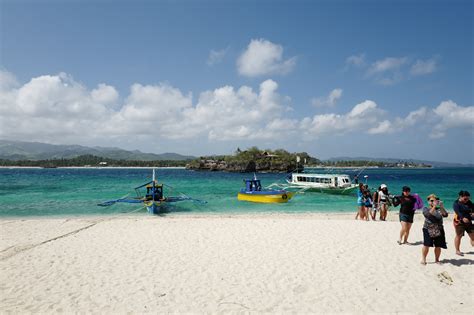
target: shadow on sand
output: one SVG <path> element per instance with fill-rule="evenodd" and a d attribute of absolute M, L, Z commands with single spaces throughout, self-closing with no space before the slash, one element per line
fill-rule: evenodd
<path fill-rule="evenodd" d="M 441 260 L 441 263 L 446 264 L 451 264 L 456 266 L 469 265 L 474 265 L 474 261 L 473 259 L 461 258 L 459 259 L 445 259 Z"/>

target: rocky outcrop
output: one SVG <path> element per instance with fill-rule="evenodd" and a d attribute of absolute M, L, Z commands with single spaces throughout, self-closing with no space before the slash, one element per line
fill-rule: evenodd
<path fill-rule="evenodd" d="M 277 163 L 270 161 L 257 161 L 253 160 L 240 162 L 226 162 L 225 160 L 213 159 L 201 159 L 197 161 L 196 160 L 186 165 L 186 169 L 195 170 L 216 171 L 239 172 L 290 172 L 296 170 L 296 163 Z"/>

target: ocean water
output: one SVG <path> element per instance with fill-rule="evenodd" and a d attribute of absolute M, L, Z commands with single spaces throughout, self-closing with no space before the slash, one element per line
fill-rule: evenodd
<path fill-rule="evenodd" d="M 138 215 L 148 215 L 145 209 L 141 209 L 135 204 L 118 204 L 108 207 L 100 207 L 96 204 L 107 200 L 120 198 L 129 193 L 134 196 L 133 188 L 151 180 L 152 169 L 71 168 L 45 169 L 2 168 L 0 172 L 0 217 L 63 216 L 98 215 L 112 215 L 134 211 Z M 175 196 L 182 193 L 208 202 L 204 205 L 187 201 L 168 206 L 164 213 L 196 213 L 248 213 L 271 212 L 291 213 L 300 212 L 354 212 L 356 208 L 356 197 L 332 195 L 310 192 L 297 195 L 286 204 L 261 204 L 238 201 L 236 196 L 243 183 L 243 178 L 252 178 L 253 174 L 195 171 L 190 171 L 183 169 L 157 169 L 156 174 L 159 181 L 172 187 L 165 187 L 165 195 Z M 424 199 L 431 193 L 437 193 L 450 210 L 459 190 L 467 190 L 474 194 L 474 168 L 435 168 L 431 169 L 366 169 L 358 176 L 364 182 L 364 175 L 368 175 L 367 182 L 372 189 L 383 183 L 387 184 L 392 194 L 400 194 L 401 187 L 407 185 L 412 188 L 412 192 L 420 194 Z M 277 182 L 283 182 L 286 174 L 257 174 L 264 186 Z M 358 174 L 360 170 L 340 170 L 337 172 L 352 175 Z M 315 172 L 324 172 L 324 170 L 311 170 Z"/>

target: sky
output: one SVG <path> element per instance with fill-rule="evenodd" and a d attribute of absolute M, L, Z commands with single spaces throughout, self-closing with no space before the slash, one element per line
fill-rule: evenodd
<path fill-rule="evenodd" d="M 231 154 L 238 148 L 285 149 L 291 152 L 305 152 L 322 160 L 333 156 L 414 159 L 466 163 L 474 163 L 473 28 L 473 1 L 342 1 L 246 1 L 216 0 L 190 1 L 91 1 L 48 1 L 0 0 L 0 139 L 114 147 L 153 153 L 173 152 L 192 155 Z"/>

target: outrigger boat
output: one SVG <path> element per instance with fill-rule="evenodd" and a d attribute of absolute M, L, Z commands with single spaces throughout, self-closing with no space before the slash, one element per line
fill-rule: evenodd
<path fill-rule="evenodd" d="M 153 174 L 152 181 L 148 182 L 144 184 L 134 188 L 136 195 L 135 197 L 126 196 L 118 199 L 106 201 L 98 204 L 98 206 L 110 206 L 116 203 L 124 203 L 141 204 L 147 209 L 149 213 L 156 214 L 160 213 L 163 209 L 166 204 L 179 202 L 184 201 L 192 201 L 200 203 L 206 203 L 208 202 L 192 198 L 181 193 L 180 196 L 164 196 L 163 191 L 164 186 L 168 186 L 160 183 L 155 179 L 155 169 L 153 169 Z M 142 189 L 146 189 L 144 197 L 141 193 Z"/>
<path fill-rule="evenodd" d="M 284 203 L 289 201 L 293 196 L 296 192 L 290 192 L 286 190 L 282 189 L 277 190 L 266 188 L 267 189 L 262 189 L 261 181 L 254 176 L 254 179 L 248 179 L 244 180 L 245 184 L 245 188 L 241 189 L 237 196 L 239 200 L 254 202 L 263 203 Z"/>

